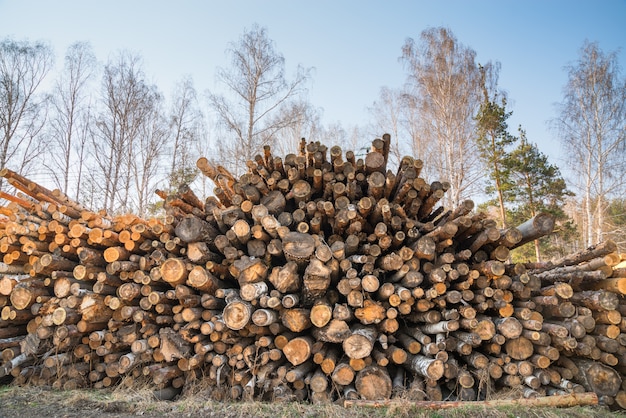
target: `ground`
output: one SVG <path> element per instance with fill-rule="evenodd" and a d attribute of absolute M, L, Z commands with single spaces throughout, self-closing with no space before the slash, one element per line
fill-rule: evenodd
<path fill-rule="evenodd" d="M 466 418 L 479 416 L 485 418 L 527 418 L 586 418 L 591 417 L 606 418 L 626 415 L 609 411 L 606 407 L 544 408 L 527 409 L 514 407 L 488 409 L 470 406 L 448 410 L 434 411 L 417 410 L 408 403 L 400 407 L 390 408 L 345 408 L 340 405 L 313 405 L 298 403 L 275 403 L 217 402 L 206 399 L 200 394 L 185 396 L 174 401 L 157 401 L 151 398 L 151 392 L 118 388 L 114 390 L 81 390 L 61 391 L 37 387 L 17 387 L 9 385 L 0 387 L 0 418 L 58 417 L 77 418 L 105 417 L 110 418 L 137 417 L 223 417 L 227 418 L 282 417 L 322 417 L 343 418 L 366 417 L 370 418 L 387 417 L 404 417 L 419 418 L 423 417 Z"/>

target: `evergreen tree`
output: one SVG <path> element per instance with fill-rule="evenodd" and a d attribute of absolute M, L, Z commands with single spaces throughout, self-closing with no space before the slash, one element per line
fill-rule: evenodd
<path fill-rule="evenodd" d="M 617 198 L 610 201 L 607 208 L 607 230 L 606 234 L 608 239 L 613 239 L 622 250 L 626 247 L 626 199 L 622 198 Z"/>
<path fill-rule="evenodd" d="M 529 142 L 526 137 L 525 131 L 520 128 L 520 141 L 516 149 L 512 151 L 504 162 L 504 166 L 510 176 L 514 189 L 511 197 L 516 205 L 510 213 L 512 222 L 517 225 L 541 212 L 549 212 L 555 217 L 557 241 L 571 239 L 575 229 L 572 222 L 563 210 L 566 198 L 573 195 L 568 189 L 558 167 L 549 163 L 547 156 L 539 151 L 537 145 Z M 535 241 L 534 254 L 537 261 L 541 261 L 542 255 L 554 255 L 559 252 L 559 248 L 555 248 L 549 236 L 543 239 Z M 527 248 L 521 248 L 515 253 L 522 258 L 527 258 L 531 256 Z"/>
<path fill-rule="evenodd" d="M 505 202 L 510 200 L 508 196 L 511 190 L 510 172 L 504 162 L 508 158 L 507 147 L 515 143 L 517 139 L 508 132 L 507 120 L 513 112 L 506 112 L 506 98 L 502 93 L 497 91 L 497 79 L 498 67 L 489 66 L 485 67 L 480 66 L 483 99 L 476 117 L 477 125 L 477 143 L 481 159 L 487 168 L 489 175 L 486 191 L 487 195 L 496 196 L 495 200 L 499 208 L 501 222 L 503 227 L 507 226 Z"/>

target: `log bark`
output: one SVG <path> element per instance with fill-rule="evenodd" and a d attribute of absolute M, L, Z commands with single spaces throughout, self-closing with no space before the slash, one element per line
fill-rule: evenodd
<path fill-rule="evenodd" d="M 522 236 L 519 242 L 509 248 L 513 249 L 551 233 L 554 227 L 554 217 L 546 213 L 540 213 L 517 227 Z"/>
<path fill-rule="evenodd" d="M 505 407 L 515 406 L 538 407 L 560 407 L 567 408 L 577 406 L 598 405 L 598 397 L 595 393 L 589 392 L 585 393 L 575 393 L 563 395 L 548 396 L 525 399 L 509 399 L 482 401 L 472 402 L 472 405 L 483 407 Z M 412 407 L 435 410 L 442 409 L 457 408 L 468 404 L 462 401 L 414 401 L 409 403 Z M 366 401 L 360 400 L 346 400 L 343 407 L 391 407 L 396 405 L 407 404 L 405 400 Z"/>

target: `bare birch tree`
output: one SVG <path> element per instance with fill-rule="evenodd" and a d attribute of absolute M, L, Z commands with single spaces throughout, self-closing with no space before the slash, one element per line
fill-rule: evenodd
<path fill-rule="evenodd" d="M 423 30 L 418 43 L 409 38 L 403 46 L 401 60 L 408 72 L 407 83 L 408 89 L 414 97 L 413 103 L 419 115 L 419 130 L 422 144 L 428 144 L 429 148 L 423 154 L 429 166 L 434 168 L 439 179 L 449 181 L 450 187 L 445 203 L 453 207 L 469 195 L 477 187 L 480 176 L 476 145 L 474 140 L 475 130 L 474 117 L 480 104 L 479 73 L 475 58 L 476 52 L 461 44 L 449 29 L 440 27 Z"/>
<path fill-rule="evenodd" d="M 159 178 L 158 174 L 164 168 L 162 158 L 164 149 L 168 140 L 168 127 L 160 108 L 159 103 L 160 99 L 156 98 L 151 111 L 145 118 L 140 127 L 139 133 L 136 140 L 133 154 L 134 158 L 130 160 L 132 177 L 134 184 L 134 192 L 131 197 L 132 205 L 134 212 L 140 216 L 146 216 L 148 211 L 148 207 L 151 200 L 154 196 Z"/>
<path fill-rule="evenodd" d="M 197 96 L 193 81 L 190 77 L 184 77 L 176 86 L 170 111 L 169 120 L 171 154 L 172 158 L 169 170 L 169 188 L 175 188 L 184 183 L 190 183 L 197 176 L 196 160 L 194 152 L 198 148 L 198 144 L 205 136 L 204 116 L 201 111 L 198 103 Z"/>
<path fill-rule="evenodd" d="M 227 51 L 231 61 L 231 66 L 227 68 L 219 68 L 217 72 L 218 81 L 226 88 L 226 95 L 209 92 L 209 101 L 221 126 L 226 131 L 226 137 L 218 142 L 220 158 L 234 173 L 238 174 L 245 170 L 245 163 L 261 151 L 264 145 L 272 145 L 277 133 L 299 121 L 301 114 L 283 111 L 285 107 L 290 107 L 293 100 L 301 99 L 305 92 L 305 85 L 309 78 L 310 71 L 299 66 L 293 79 L 288 81 L 285 75 L 285 59 L 276 49 L 274 43 L 268 36 L 266 29 L 256 26 L 246 31 L 237 43 L 232 43 Z"/>
<path fill-rule="evenodd" d="M 413 128 L 415 124 L 414 114 L 410 96 L 402 89 L 394 89 L 387 87 L 382 87 L 379 93 L 379 97 L 368 110 L 372 118 L 373 126 L 369 135 L 379 137 L 385 133 L 391 134 L 391 141 L 389 161 L 391 167 L 397 167 L 403 155 L 408 153 L 419 156 L 422 155 L 416 151 L 413 146 Z"/>
<path fill-rule="evenodd" d="M 320 117 L 320 110 L 313 107 L 307 100 L 292 100 L 289 105 L 285 106 L 278 112 L 274 116 L 278 125 L 280 119 L 292 121 L 275 134 L 274 140 L 271 145 L 275 155 L 284 155 L 297 152 L 302 137 L 310 141 L 317 141 L 322 131 Z"/>
<path fill-rule="evenodd" d="M 85 162 L 85 152 L 90 114 L 91 100 L 89 90 L 91 86 L 89 84 L 96 72 L 96 59 L 89 44 L 84 42 L 76 42 L 69 47 L 66 54 L 64 68 L 54 84 L 52 98 L 52 112 L 49 125 L 54 152 L 46 165 L 58 188 L 67 195 L 71 186 L 75 191 L 74 195 L 78 198 L 83 169 Z"/>
<path fill-rule="evenodd" d="M 101 100 L 102 108 L 98 114 L 93 142 L 93 155 L 101 183 L 103 208 L 112 213 L 130 211 L 131 207 L 129 199 L 133 182 L 132 175 L 132 162 L 136 157 L 139 137 L 161 97 L 155 86 L 148 84 L 140 64 L 140 57 L 127 52 L 121 52 L 115 60 L 110 60 L 104 69 Z"/>
<path fill-rule="evenodd" d="M 40 85 L 50 70 L 53 64 L 53 50 L 45 44 L 40 42 L 16 41 L 8 38 L 0 41 L 0 170 L 10 163 L 12 169 L 20 171 L 30 162 L 45 150 L 38 142 L 41 138 L 40 133 L 45 121 L 47 96 L 39 93 Z M 3 179 L 0 179 L 0 191 L 3 186 Z"/>
<path fill-rule="evenodd" d="M 573 175 L 576 188 L 581 191 L 584 222 L 582 226 L 585 247 L 604 240 L 605 217 L 610 198 L 622 197 L 626 186 L 623 175 L 626 168 L 626 78 L 621 77 L 616 53 L 605 54 L 599 47 L 597 43 L 585 42 L 581 49 L 578 61 L 567 66 L 568 80 L 563 92 L 563 101 L 558 105 L 559 116 L 554 120 Z"/>

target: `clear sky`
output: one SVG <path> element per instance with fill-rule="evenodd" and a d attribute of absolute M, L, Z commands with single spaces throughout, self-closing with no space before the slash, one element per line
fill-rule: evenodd
<path fill-rule="evenodd" d="M 67 47 L 75 41 L 90 41 L 99 60 L 104 61 L 119 50 L 128 50 L 142 54 L 145 71 L 166 95 L 183 75 L 190 74 L 199 93 L 215 86 L 214 68 L 225 65 L 225 48 L 255 23 L 267 28 L 269 36 L 286 59 L 288 74 L 298 64 L 315 68 L 309 97 L 312 104 L 323 109 L 325 122 L 339 121 L 346 127 L 365 124 L 368 120 L 367 108 L 376 100 L 381 86 L 400 87 L 406 76 L 398 60 L 406 38 L 417 39 L 423 30 L 430 27 L 445 26 L 450 28 L 460 42 L 476 51 L 479 62 L 499 61 L 501 65 L 500 87 L 508 91 L 513 115 L 509 121 L 510 131 L 515 134 L 520 123 L 526 130 L 528 139 L 539 144 L 540 149 L 559 165 L 559 145 L 545 122 L 556 116 L 554 104 L 562 99 L 562 90 L 567 78 L 563 67 L 577 59 L 579 50 L 585 40 L 596 41 L 604 52 L 620 50 L 619 61 L 623 68 L 626 62 L 626 0 L 509 0 L 423 1 L 317 0 L 313 1 L 261 0 L 204 1 L 122 0 L 95 1 L 79 0 L 0 0 L 0 39 L 10 36 L 16 39 L 47 40 L 57 53 L 59 67 Z"/>

